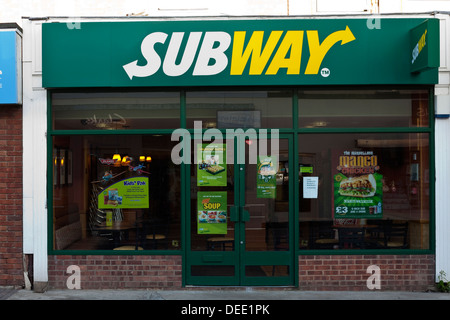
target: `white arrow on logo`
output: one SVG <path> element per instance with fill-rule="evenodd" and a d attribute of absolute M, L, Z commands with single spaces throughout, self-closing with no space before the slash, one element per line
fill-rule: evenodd
<path fill-rule="evenodd" d="M 123 66 L 123 67 L 128 76 L 132 81 L 133 76 L 138 77 L 147 77 L 152 75 L 157 72 L 161 64 L 161 60 L 159 56 L 154 49 L 154 45 L 157 43 L 162 43 L 162 44 L 166 41 L 168 34 L 160 32 L 156 32 L 150 34 L 146 36 L 142 42 L 141 46 L 141 50 L 142 54 L 147 61 L 147 65 L 141 66 L 137 65 L 138 59 Z"/>

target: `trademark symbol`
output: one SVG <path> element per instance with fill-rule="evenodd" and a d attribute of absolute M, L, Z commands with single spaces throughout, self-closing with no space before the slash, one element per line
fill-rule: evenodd
<path fill-rule="evenodd" d="M 327 68 L 322 68 L 320 72 L 321 72 L 322 77 L 328 77 L 330 74 L 330 70 Z"/>

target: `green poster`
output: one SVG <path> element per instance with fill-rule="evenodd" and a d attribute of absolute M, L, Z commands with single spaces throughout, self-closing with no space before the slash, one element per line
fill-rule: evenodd
<path fill-rule="evenodd" d="M 274 156 L 268 156 L 264 157 L 258 157 L 257 170 L 257 198 L 270 198 L 274 199 L 276 196 L 276 176 L 278 164 L 277 163 L 277 158 Z"/>
<path fill-rule="evenodd" d="M 148 177 L 135 177 L 119 181 L 103 190 L 98 196 L 98 208 L 102 209 L 125 208 L 149 208 L 149 196 Z"/>
<path fill-rule="evenodd" d="M 220 192 L 198 192 L 197 195 L 198 206 L 197 217 L 197 230 L 198 234 L 227 234 L 227 192 L 222 191 Z"/>
<path fill-rule="evenodd" d="M 226 144 L 216 144 L 212 143 L 210 144 L 197 144 L 197 186 L 227 186 L 226 156 Z"/>
<path fill-rule="evenodd" d="M 342 218 L 363 219 L 378 219 L 382 218 L 383 191 L 383 176 L 378 172 L 380 169 L 377 156 L 371 151 L 346 151 L 338 156 L 339 162 L 337 167 L 338 173 L 333 176 L 334 196 L 334 219 Z"/>

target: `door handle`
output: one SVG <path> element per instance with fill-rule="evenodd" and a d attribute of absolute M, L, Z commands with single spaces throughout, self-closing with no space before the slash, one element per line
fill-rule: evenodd
<path fill-rule="evenodd" d="M 230 206 L 230 221 L 234 222 L 238 222 L 239 220 L 239 207 L 232 206 L 231 208 Z"/>
<path fill-rule="evenodd" d="M 249 210 L 245 210 L 244 207 L 240 207 L 240 218 L 241 222 L 246 222 L 250 220 L 250 215 L 248 211 Z"/>
<path fill-rule="evenodd" d="M 235 222 L 246 222 L 250 220 L 250 215 L 248 211 L 243 208 L 245 207 L 239 207 L 233 206 L 231 207 L 230 208 L 230 221 Z"/>

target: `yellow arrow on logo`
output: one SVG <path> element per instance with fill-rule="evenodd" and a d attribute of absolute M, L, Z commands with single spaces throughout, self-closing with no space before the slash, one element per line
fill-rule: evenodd
<path fill-rule="evenodd" d="M 307 35 L 310 53 L 310 57 L 304 74 L 317 74 L 319 70 L 321 64 L 325 56 L 334 44 L 341 40 L 341 46 L 356 39 L 347 25 L 345 30 L 340 30 L 332 33 L 320 44 L 317 30 L 313 30 L 307 31 Z"/>

